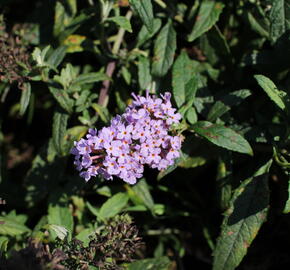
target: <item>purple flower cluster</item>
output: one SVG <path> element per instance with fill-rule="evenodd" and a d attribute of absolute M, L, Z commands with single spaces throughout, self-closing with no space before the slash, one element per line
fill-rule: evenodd
<path fill-rule="evenodd" d="M 116 176 L 131 184 L 135 184 L 137 179 L 142 177 L 145 163 L 152 168 L 163 170 L 169 166 L 174 164 L 174 159 L 180 156 L 179 151 L 181 147 L 181 140 L 180 136 L 172 136 L 169 131 L 170 127 L 173 123 L 179 123 L 181 116 L 172 106 L 170 100 L 171 94 L 167 92 L 159 98 L 155 96 L 150 96 L 147 91 L 146 97 L 133 95 L 134 99 L 132 104 L 127 107 L 124 114 L 118 115 L 111 120 L 111 125 L 100 130 L 90 129 L 85 139 L 75 142 L 71 152 L 75 157 L 74 163 L 81 176 L 87 181 L 93 176 L 100 174 L 106 179 L 111 179 Z"/>

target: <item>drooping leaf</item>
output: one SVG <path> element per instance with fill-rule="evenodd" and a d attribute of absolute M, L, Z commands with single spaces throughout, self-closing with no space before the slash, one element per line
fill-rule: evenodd
<path fill-rule="evenodd" d="M 218 20 L 221 13 L 223 9 L 224 5 L 223 3 L 210 0 L 206 0 L 208 1 L 202 1 L 194 26 L 191 32 L 188 36 L 188 41 L 191 42 L 193 41 L 211 28 Z"/>
<path fill-rule="evenodd" d="M 288 30 L 290 29 L 290 2 L 287 0 L 274 0 L 272 4 L 272 5 L 269 18 L 270 18 L 270 34 L 271 38 L 274 42 L 282 35 Z"/>
<path fill-rule="evenodd" d="M 162 29 L 158 35 L 155 42 L 154 47 L 154 57 L 152 67 L 152 73 L 154 76 L 161 77 L 165 75 L 167 73 L 173 62 L 176 48 L 176 33 L 173 27 L 172 22 L 170 19 L 168 22 Z"/>
<path fill-rule="evenodd" d="M 23 116 L 26 111 L 27 108 L 30 100 L 31 94 L 31 86 L 29 82 L 25 82 L 27 83 L 24 83 L 21 95 L 20 104 L 20 115 Z"/>
<path fill-rule="evenodd" d="M 122 28 L 131 33 L 132 31 L 131 23 L 130 22 L 126 17 L 122 16 L 114 16 L 116 17 L 111 17 L 107 19 L 107 21 L 111 21 L 115 23 Z"/>
<path fill-rule="evenodd" d="M 141 0 L 143 1 L 137 0 L 129 0 L 130 5 L 139 16 L 150 33 L 151 32 L 153 31 L 153 18 L 154 20 L 153 13 L 153 9 L 152 5 L 151 0 Z"/>
<path fill-rule="evenodd" d="M 128 199 L 128 195 L 125 193 L 118 193 L 116 194 L 105 202 L 101 207 L 99 213 L 99 217 L 104 220 L 106 220 L 116 215 L 121 212 L 123 208 L 127 205 Z"/>
<path fill-rule="evenodd" d="M 261 226 L 266 219 L 268 210 L 269 200 L 268 174 L 272 161 L 272 159 L 257 170 L 257 171 L 251 178 L 244 181 L 237 189 L 235 193 L 229 210 L 223 221 L 221 234 L 218 239 L 214 254 L 213 270 L 233 270 L 238 266 L 245 255 L 249 246 L 255 238 Z"/>
<path fill-rule="evenodd" d="M 230 150 L 246 154 L 253 155 L 252 149 L 248 142 L 242 136 L 231 129 L 222 125 L 214 124 L 210 122 L 204 121 L 200 121 L 193 125 L 192 124 L 192 128 L 196 133 L 205 138 L 214 144 L 227 149 Z"/>
<path fill-rule="evenodd" d="M 287 94 L 283 91 L 278 90 L 275 84 L 268 78 L 262 75 L 256 75 L 254 76 L 258 83 L 263 89 L 269 97 L 280 109 L 285 110 L 286 106 L 283 100 L 283 96 L 284 98 Z"/>

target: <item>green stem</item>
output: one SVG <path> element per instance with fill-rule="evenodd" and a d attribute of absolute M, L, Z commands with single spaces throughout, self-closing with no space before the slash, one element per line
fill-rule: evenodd
<path fill-rule="evenodd" d="M 121 44 L 123 40 L 124 36 L 126 30 L 124 28 L 120 28 L 117 34 L 117 36 L 113 46 L 112 52 L 114 55 L 118 54 Z M 126 15 L 125 17 L 130 21 L 130 20 L 132 16 L 132 12 L 133 11 L 129 10 Z"/>

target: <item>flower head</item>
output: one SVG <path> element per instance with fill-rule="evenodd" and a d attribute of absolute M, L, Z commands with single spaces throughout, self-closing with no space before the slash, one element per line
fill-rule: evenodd
<path fill-rule="evenodd" d="M 170 130 L 172 123 L 179 123 L 181 116 L 172 106 L 170 100 L 171 94 L 167 92 L 159 98 L 155 96 L 150 96 L 147 90 L 146 97 L 132 94 L 134 101 L 126 109 L 124 114 L 118 115 L 111 120 L 111 126 L 102 128 L 99 132 L 94 129 L 90 129 L 85 139 L 75 142 L 71 152 L 75 157 L 74 163 L 82 176 L 87 182 L 92 176 L 101 175 L 106 179 L 112 179 L 113 176 L 117 176 L 127 183 L 135 184 L 137 180 L 143 176 L 144 166 L 146 163 L 149 167 L 164 170 L 169 166 L 174 164 L 174 159 L 178 157 L 181 146 L 181 140 L 180 136 L 172 136 Z"/>

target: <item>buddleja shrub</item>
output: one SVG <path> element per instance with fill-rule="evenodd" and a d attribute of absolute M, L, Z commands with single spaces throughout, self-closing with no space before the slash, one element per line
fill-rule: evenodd
<path fill-rule="evenodd" d="M 0 235 L 1 269 L 31 269 L 29 264 L 38 269 L 186 269 L 192 268 L 222 270 L 245 269 L 288 269 L 290 264 L 288 247 L 289 239 L 290 184 L 289 179 L 289 138 L 290 134 L 289 61 L 290 6 L 287 1 L 277 0 L 226 1 L 200 0 L 193 1 L 135 0 L 93 0 L 19 1 L 1 1 L 0 32 L 0 126 Z"/>

